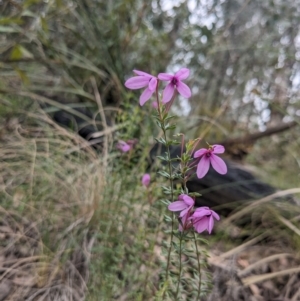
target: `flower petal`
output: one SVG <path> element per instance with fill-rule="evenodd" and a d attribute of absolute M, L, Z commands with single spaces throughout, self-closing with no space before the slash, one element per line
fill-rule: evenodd
<path fill-rule="evenodd" d="M 208 152 L 208 150 L 204 148 L 201 148 L 201 149 L 195 152 L 194 154 L 194 158 L 197 158 L 202 156 Z"/>
<path fill-rule="evenodd" d="M 155 90 L 157 86 L 157 78 L 153 77 L 152 77 L 149 83 L 148 87 L 151 91 L 155 91 Z"/>
<path fill-rule="evenodd" d="M 211 210 L 212 215 L 216 220 L 220 220 L 220 217 L 215 211 Z"/>
<path fill-rule="evenodd" d="M 184 198 L 185 194 L 181 194 L 178 196 L 178 200 L 183 201 L 183 196 Z"/>
<path fill-rule="evenodd" d="M 220 154 L 225 152 L 225 150 L 224 146 L 220 145 L 213 145 L 213 153 L 218 154 Z"/>
<path fill-rule="evenodd" d="M 208 219 L 208 233 L 211 234 L 214 224 L 214 221 L 213 216 L 210 216 Z"/>
<path fill-rule="evenodd" d="M 192 207 L 188 207 L 186 208 L 180 212 L 180 215 L 179 215 L 181 218 L 185 216 L 186 215 L 188 215 L 188 213 L 191 208 Z"/>
<path fill-rule="evenodd" d="M 178 81 L 177 84 L 177 89 L 179 93 L 180 94 L 184 97 L 186 98 L 190 98 L 192 94 L 190 88 L 184 83 L 180 81 Z"/>
<path fill-rule="evenodd" d="M 221 158 L 217 156 L 212 153 L 210 159 L 210 163 L 211 161 L 212 166 L 215 170 L 217 172 L 220 174 L 226 174 L 227 172 L 227 167 L 225 163 Z"/>
<path fill-rule="evenodd" d="M 195 212 L 193 213 L 192 217 L 195 218 L 200 218 L 206 216 L 211 215 L 211 210 L 207 207 L 199 207 L 201 208 L 197 208 Z"/>
<path fill-rule="evenodd" d="M 204 218 L 198 219 L 193 223 L 193 224 L 196 231 L 196 232 L 201 233 L 206 230 L 207 230 L 208 224 L 208 218 L 206 217 L 202 217 Z"/>
<path fill-rule="evenodd" d="M 121 140 L 121 141 L 118 142 L 117 147 L 118 149 L 125 153 L 126 152 L 128 152 L 131 148 L 131 146 L 125 142 Z"/>
<path fill-rule="evenodd" d="M 152 78 L 153 76 L 152 75 L 142 71 L 137 70 L 133 70 L 134 73 L 140 76 L 144 76 L 148 78 Z"/>
<path fill-rule="evenodd" d="M 129 89 L 134 89 L 132 90 L 139 89 L 145 87 L 149 84 L 149 78 L 148 78 L 144 76 L 137 76 L 129 79 L 125 82 L 125 86 Z"/>
<path fill-rule="evenodd" d="M 194 201 L 191 197 L 187 195 L 183 195 L 183 196 L 182 198 L 185 203 L 189 206 L 194 206 L 195 202 Z"/>
<path fill-rule="evenodd" d="M 151 179 L 149 174 L 144 174 L 142 178 L 142 185 L 145 185 L 143 186 L 148 187 L 150 183 L 150 179 Z"/>
<path fill-rule="evenodd" d="M 197 177 L 200 179 L 204 177 L 207 173 L 209 169 L 210 163 L 210 159 L 205 156 L 203 156 L 200 160 L 199 164 L 198 162 L 197 171 Z"/>
<path fill-rule="evenodd" d="M 158 79 L 164 81 L 171 81 L 173 79 L 174 75 L 166 73 L 162 73 L 158 74 Z"/>
<path fill-rule="evenodd" d="M 171 211 L 181 211 L 187 208 L 188 206 L 182 201 L 176 201 L 168 205 L 168 209 Z"/>
<path fill-rule="evenodd" d="M 139 101 L 139 102 L 142 107 L 145 103 L 147 101 L 150 99 L 154 91 L 153 91 L 148 88 L 146 88 L 141 95 Z"/>
<path fill-rule="evenodd" d="M 177 73 L 176 71 L 175 75 L 179 80 L 183 80 L 187 78 L 189 76 L 190 72 L 191 71 L 187 68 L 184 68 L 180 69 Z"/>
<path fill-rule="evenodd" d="M 169 83 L 165 88 L 163 92 L 163 94 L 162 103 L 165 104 L 169 102 L 171 100 L 174 93 L 175 89 L 174 85 L 171 83 Z"/>

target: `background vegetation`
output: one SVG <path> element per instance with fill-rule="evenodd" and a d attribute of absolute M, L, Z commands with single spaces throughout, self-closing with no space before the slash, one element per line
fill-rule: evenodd
<path fill-rule="evenodd" d="M 79 0 L 0 0 L 0 116 L 1 120 L 0 143 L 1 172 L 0 177 L 2 255 L 10 260 L 1 273 L 2 291 L 7 290 L 7 298 L 30 296 L 28 300 L 43 296 L 49 300 L 153 300 L 158 289 L 161 261 L 165 260 L 160 248 L 164 240 L 162 229 L 163 208 L 158 201 L 160 197 L 159 183 L 152 182 L 150 197 L 140 183 L 140 178 L 148 167 L 147 158 L 153 140 L 159 133 L 151 117 L 152 108 L 150 104 L 142 108 L 138 106 L 138 93 L 126 90 L 123 84 L 135 68 L 154 74 L 167 71 L 177 71 L 182 65 L 191 69 L 188 85 L 194 90 L 191 100 L 180 99 L 173 112 L 178 115 L 178 132 L 185 133 L 187 139 L 200 138 L 211 143 L 227 141 L 228 157 L 240 161 L 267 182 L 279 189 L 292 189 L 295 194 L 299 185 L 299 127 L 300 105 L 299 96 L 300 74 L 300 2 L 296 0 L 205 1 Z M 278 209 L 267 206 L 263 229 L 258 233 L 251 228 L 237 229 L 233 222 L 236 218 L 223 219 L 227 230 L 219 230 L 211 240 L 210 254 L 219 269 L 231 275 L 223 266 L 233 266 L 232 256 L 238 256 L 238 269 L 247 268 L 259 259 L 277 255 L 275 261 L 285 273 L 267 278 L 279 280 L 275 284 L 258 286 L 262 280 L 239 272 L 253 295 L 266 301 L 277 286 L 281 288 L 279 293 L 294 301 L 299 297 L 297 271 L 288 269 L 298 266 L 299 234 L 297 216 L 292 221 Z M 115 148 L 115 141 L 138 138 L 136 150 L 129 157 L 120 155 Z M 103 147 L 95 148 L 75 133 L 86 124 L 90 126 Z M 62 109 L 75 116 L 68 129 L 53 122 L 53 115 Z M 257 139 L 234 140 L 281 126 L 285 131 Z M 266 272 L 277 272 L 277 267 L 263 264 L 263 268 L 251 267 L 257 277 Z M 265 243 L 254 253 L 240 253 L 248 246 L 258 246 L 262 239 Z M 234 232 L 250 234 L 247 244 Z M 276 237 L 264 230 L 270 228 L 277 229 Z M 266 241 L 274 252 L 266 252 Z M 84 121 L 78 126 L 75 117 Z M 82 109 L 90 111 L 92 115 L 86 115 Z M 153 170 L 152 179 L 157 177 Z"/>

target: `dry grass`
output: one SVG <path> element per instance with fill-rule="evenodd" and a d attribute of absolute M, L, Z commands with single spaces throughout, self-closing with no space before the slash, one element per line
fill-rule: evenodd
<path fill-rule="evenodd" d="M 83 300 L 87 298 L 91 300 L 127 300 L 139 295 L 148 299 L 149 294 L 154 297 L 158 282 L 157 270 L 159 265 L 155 244 L 161 231 L 162 221 L 158 222 L 157 211 L 152 211 L 150 198 L 140 184 L 141 166 L 134 167 L 134 171 L 128 172 L 122 164 L 127 164 L 118 153 L 111 153 L 108 145 L 111 140 L 111 130 L 106 136 L 103 153 L 95 150 L 84 140 L 77 135 L 57 125 L 42 111 L 37 108 L 33 108 L 14 117 L 14 122 L 6 121 L 7 126 L 2 133 L 0 153 L 2 168 L 0 172 L 0 194 L 2 201 L 0 224 L 0 233 L 3 237 L 0 249 L 1 268 L 0 275 L 1 300 Z M 156 199 L 156 192 L 154 188 L 151 198 Z"/>
<path fill-rule="evenodd" d="M 86 292 L 89 269 L 90 254 L 94 239 L 89 233 L 88 224 L 100 203 L 105 183 L 102 171 L 102 163 L 93 149 L 81 138 L 58 126 L 41 111 L 34 113 L 26 113 L 26 123 L 15 122 L 13 127 L 7 128 L 2 132 L 1 151 L 0 155 L 2 163 L 0 178 L 2 206 L 0 210 L 1 214 L 1 245 L 0 249 L 1 263 L 1 289 L 0 300 L 84 300 Z"/>

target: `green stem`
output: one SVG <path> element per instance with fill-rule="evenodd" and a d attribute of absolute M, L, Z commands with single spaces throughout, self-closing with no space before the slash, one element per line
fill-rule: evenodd
<path fill-rule="evenodd" d="M 165 278 L 165 282 L 167 283 L 168 282 L 169 272 L 170 263 L 173 237 L 174 227 L 174 214 L 172 211 L 172 226 L 171 231 L 170 244 L 168 252 L 167 263 Z M 164 119 L 162 115 L 161 108 L 159 101 L 158 89 L 158 85 L 157 84 L 156 93 L 156 98 L 158 106 L 158 112 L 162 130 L 163 132 L 163 136 L 166 142 L 167 142 L 167 134 L 165 128 L 165 123 Z M 168 167 L 170 176 L 171 194 L 171 201 L 173 201 L 174 197 L 173 183 L 172 174 L 172 168 L 170 152 L 170 148 L 168 144 L 166 145 L 168 157 Z M 162 298 L 164 298 L 164 297 L 166 290 L 164 290 Z"/>
<path fill-rule="evenodd" d="M 172 226 L 171 231 L 170 246 L 168 252 L 167 262 L 166 273 L 166 282 L 168 279 L 168 273 L 170 264 L 170 260 L 171 254 L 173 237 L 174 227 L 174 214 L 172 211 Z M 170 178 L 171 192 L 171 201 L 173 201 L 174 197 L 173 185 L 172 172 L 172 165 L 170 159 L 170 149 L 168 145 L 167 147 L 167 151 L 169 160 L 168 162 Z M 166 133 L 164 130 L 164 138 L 166 141 Z"/>
<path fill-rule="evenodd" d="M 179 250 L 179 270 L 177 284 L 175 299 L 176 300 L 178 300 L 178 296 L 180 284 L 181 277 L 182 271 L 182 244 L 183 230 L 180 235 Z"/>
<path fill-rule="evenodd" d="M 198 287 L 198 291 L 196 301 L 200 300 L 201 288 L 202 275 L 201 272 L 201 265 L 200 258 L 201 254 L 199 252 L 197 244 L 196 235 L 194 231 L 194 238 L 196 250 L 197 256 L 198 268 L 199 278 Z"/>

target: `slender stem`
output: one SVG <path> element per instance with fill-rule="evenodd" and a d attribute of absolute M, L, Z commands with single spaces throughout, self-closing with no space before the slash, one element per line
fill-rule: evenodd
<path fill-rule="evenodd" d="M 172 246 L 173 237 L 174 227 L 174 214 L 172 211 L 172 225 L 171 232 L 170 245 L 168 253 L 167 263 L 166 272 L 166 282 L 168 279 L 170 261 Z M 170 176 L 171 194 L 171 201 L 173 201 L 174 197 L 173 183 L 172 174 L 172 165 L 170 159 L 170 149 L 168 145 L 167 147 L 167 151 L 169 160 L 168 161 L 169 173 L 171 177 Z M 167 138 L 165 130 L 163 130 L 164 132 L 164 139 L 166 140 Z"/>
<path fill-rule="evenodd" d="M 174 225 L 174 214 L 172 211 L 172 225 L 171 232 L 170 245 L 168 253 L 167 265 L 166 270 L 166 283 L 168 280 L 169 274 L 169 270 L 171 258 L 172 244 L 173 239 Z M 174 198 L 173 184 L 173 180 L 174 179 L 170 178 L 171 186 L 171 198 L 172 202 Z M 169 172 L 171 176 L 172 174 L 172 166 L 170 161 L 169 163 Z M 168 148 L 168 155 L 170 159 L 170 150 L 168 145 L 167 150 Z"/>
<path fill-rule="evenodd" d="M 201 254 L 199 252 L 197 244 L 196 235 L 194 231 L 194 239 L 196 250 L 198 266 L 199 279 L 198 286 L 198 291 L 196 301 L 200 300 L 201 288 L 202 277 L 201 270 L 201 265 L 200 258 Z"/>
<path fill-rule="evenodd" d="M 181 277 L 182 271 L 182 244 L 183 230 L 180 235 L 179 250 L 179 270 L 177 284 L 175 299 L 176 300 L 178 300 L 178 296 L 180 284 Z"/>
<path fill-rule="evenodd" d="M 171 231 L 170 244 L 168 252 L 167 263 L 165 278 L 166 283 L 168 282 L 169 272 L 170 263 L 171 259 L 171 254 L 173 237 L 174 227 L 174 214 L 172 211 L 172 226 Z M 166 142 L 167 142 L 167 135 L 165 127 L 165 122 L 163 117 L 159 100 L 158 89 L 158 85 L 157 83 L 156 92 L 156 98 L 158 106 L 158 112 L 162 130 L 163 132 L 163 136 Z M 170 148 L 168 144 L 166 145 L 168 157 L 168 167 L 170 176 L 171 194 L 171 201 L 173 201 L 174 197 L 173 183 L 172 172 L 172 167 L 170 153 Z M 162 297 L 164 298 L 165 290 Z"/>

